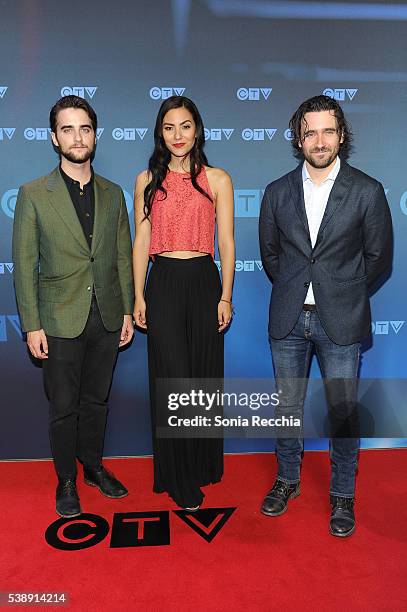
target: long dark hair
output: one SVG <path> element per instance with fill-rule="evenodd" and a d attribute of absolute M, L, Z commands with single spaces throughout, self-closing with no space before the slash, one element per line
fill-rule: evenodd
<path fill-rule="evenodd" d="M 351 149 L 351 144 L 353 136 L 351 129 L 344 115 L 342 108 L 335 99 L 324 95 L 319 95 L 308 99 L 302 103 L 290 119 L 289 126 L 292 136 L 291 144 L 292 144 L 294 155 L 297 159 L 304 159 L 303 152 L 300 144 L 302 140 L 301 132 L 303 125 L 305 114 L 311 112 L 332 111 L 336 119 L 337 126 L 337 130 L 340 136 L 343 136 L 343 142 L 340 147 L 341 158 L 345 159 L 349 156 Z"/>
<path fill-rule="evenodd" d="M 162 184 L 167 174 L 169 165 L 171 158 L 171 154 L 165 144 L 162 134 L 162 126 L 165 115 L 171 110 L 177 108 L 185 108 L 192 114 L 196 129 L 195 142 L 193 147 L 189 153 L 190 167 L 190 179 L 193 187 L 212 202 L 213 201 L 209 194 L 198 185 L 197 178 L 204 165 L 209 165 L 207 158 L 203 150 L 205 141 L 203 121 L 197 108 L 193 101 L 184 96 L 171 96 L 163 102 L 158 112 L 154 132 L 154 139 L 155 145 L 154 150 L 149 160 L 148 167 L 151 179 L 144 191 L 144 209 L 145 219 L 149 217 L 154 199 L 158 191 L 162 192 L 166 198 L 167 192 L 165 188 Z"/>

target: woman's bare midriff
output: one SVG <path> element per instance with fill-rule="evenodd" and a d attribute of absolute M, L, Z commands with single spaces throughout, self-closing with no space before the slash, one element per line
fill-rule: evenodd
<path fill-rule="evenodd" d="M 172 258 L 187 259 L 197 257 L 207 256 L 209 254 L 207 253 L 203 253 L 195 251 L 174 251 L 170 252 L 165 252 L 159 253 L 160 256 Z"/>

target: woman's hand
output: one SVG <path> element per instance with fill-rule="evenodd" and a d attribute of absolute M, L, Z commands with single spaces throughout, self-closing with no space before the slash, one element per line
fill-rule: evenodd
<path fill-rule="evenodd" d="M 136 326 L 137 326 L 143 329 L 147 329 L 146 318 L 146 304 L 144 298 L 138 298 L 136 300 L 133 315 Z"/>
<path fill-rule="evenodd" d="M 230 323 L 233 315 L 233 308 L 231 303 L 224 300 L 220 300 L 218 304 L 218 322 L 219 326 L 218 331 L 220 332 L 224 330 Z"/>

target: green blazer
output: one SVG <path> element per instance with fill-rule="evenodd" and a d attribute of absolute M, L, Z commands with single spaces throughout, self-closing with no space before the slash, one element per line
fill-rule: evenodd
<path fill-rule="evenodd" d="M 119 186 L 98 175 L 94 174 L 95 215 L 92 245 L 90 250 L 67 188 L 57 167 L 49 175 L 24 185 L 19 189 L 15 211 L 13 239 L 14 282 L 23 332 L 44 329 L 46 334 L 66 338 L 76 337 L 83 331 L 89 314 L 93 286 L 103 322 L 107 330 L 116 331 L 122 326 L 124 314 L 131 314 L 134 306 L 134 293 L 130 230 L 123 192 Z"/>

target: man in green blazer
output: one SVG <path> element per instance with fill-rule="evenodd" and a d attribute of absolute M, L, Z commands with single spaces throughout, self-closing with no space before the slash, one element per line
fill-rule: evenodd
<path fill-rule="evenodd" d="M 81 509 L 76 487 L 77 457 L 83 465 L 86 484 L 98 487 L 103 494 L 113 498 L 127 496 L 127 489 L 101 465 L 107 410 L 107 400 L 118 349 L 131 341 L 133 334 L 132 316 L 134 299 L 130 230 L 123 192 L 119 186 L 94 173 L 91 164 L 95 149 L 97 122 L 96 114 L 87 101 L 76 96 L 65 96 L 54 105 L 50 113 L 51 137 L 60 157 L 60 165 L 48 175 L 22 186 L 19 190 L 14 218 L 13 251 L 15 288 L 23 332 L 27 332 L 27 344 L 34 358 L 43 360 L 44 383 L 50 403 L 49 423 L 51 447 L 58 479 L 56 510 L 61 517 L 79 516 Z"/>

